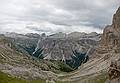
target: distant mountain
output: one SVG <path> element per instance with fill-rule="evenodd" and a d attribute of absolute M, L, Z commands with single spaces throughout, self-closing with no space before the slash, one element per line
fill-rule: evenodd
<path fill-rule="evenodd" d="M 67 34 L 65 33 L 60 32 L 55 34 L 49 35 L 49 38 L 58 38 L 56 39 L 61 38 L 66 38 Z"/>
<path fill-rule="evenodd" d="M 49 60 L 61 60 L 67 64 L 69 64 L 71 67 L 76 68 L 80 66 L 80 64 L 82 64 L 86 59 L 87 58 L 88 60 L 89 55 L 91 55 L 92 54 L 94 50 L 97 46 L 101 37 L 101 35 L 96 33 L 92 33 L 88 34 L 86 33 L 74 32 L 70 34 L 66 34 L 59 32 L 61 33 L 55 33 L 57 34 L 50 35 L 46 37 L 40 38 L 40 39 L 38 43 L 35 51 L 34 54 L 35 56 L 37 53 L 37 57 L 38 57 Z M 80 58 L 81 57 L 83 58 Z"/>
<path fill-rule="evenodd" d="M 32 33 L 29 33 L 24 35 L 24 34 L 11 33 L 7 33 L 3 35 L 5 35 L 5 37 L 12 38 L 14 41 L 14 43 L 18 51 L 19 50 L 21 52 L 25 53 L 26 52 L 30 54 L 31 56 L 33 52 L 34 52 L 37 45 L 38 40 L 40 39 L 40 35 L 35 33 L 36 34 Z"/>
<path fill-rule="evenodd" d="M 71 33 L 70 33 L 66 36 L 69 38 L 78 38 L 83 37 L 87 34 L 86 33 L 80 32 L 73 32 Z"/>
<path fill-rule="evenodd" d="M 78 68 L 82 63 L 86 62 L 89 58 L 88 58 L 94 51 L 98 44 L 101 37 L 101 34 L 98 34 L 94 32 L 92 33 L 86 34 L 88 33 L 73 32 L 69 34 L 65 34 L 65 33 L 60 32 L 55 34 L 49 35 L 48 36 L 44 33 L 40 35 L 38 34 L 29 33 L 24 35 L 23 34 L 11 33 L 6 33 L 5 36 L 6 37 L 12 38 L 14 41 L 15 45 L 17 49 L 16 50 L 23 53 L 30 54 L 30 55 L 40 59 L 54 60 L 61 61 L 67 64 L 73 68 Z"/>
<path fill-rule="evenodd" d="M 39 38 L 41 36 L 39 34 L 35 33 L 28 33 L 23 36 L 26 36 L 30 38 Z"/>

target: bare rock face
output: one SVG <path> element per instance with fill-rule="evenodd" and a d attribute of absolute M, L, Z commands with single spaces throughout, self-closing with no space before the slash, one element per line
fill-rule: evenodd
<path fill-rule="evenodd" d="M 120 7 L 119 7 L 116 13 L 115 15 L 114 13 L 113 22 L 113 28 L 118 32 L 120 32 Z"/>
<path fill-rule="evenodd" d="M 117 11 L 115 15 L 114 13 L 112 24 L 105 27 L 104 32 L 103 30 L 103 34 L 101 38 L 101 41 L 99 46 L 93 54 L 92 56 L 94 56 L 91 58 L 97 58 L 102 57 L 107 53 L 111 53 L 109 52 L 114 51 L 116 53 L 120 53 L 120 9 L 119 7 Z"/>
<path fill-rule="evenodd" d="M 113 41 L 113 46 L 117 47 L 116 48 L 116 49 L 120 49 L 120 7 L 119 7 L 116 13 L 113 18 L 113 22 L 112 26 L 113 32 L 111 32 L 115 35 L 114 36 L 111 40 L 110 42 Z M 120 83 L 120 58 L 118 58 L 118 60 L 111 63 L 109 70 L 109 78 L 111 81 L 111 83 Z M 118 50 L 116 51 L 120 52 L 120 50 Z"/>
<path fill-rule="evenodd" d="M 36 51 L 40 49 L 43 49 L 42 53 L 44 58 L 45 59 L 60 60 L 65 60 L 63 59 L 68 60 L 70 60 L 73 55 L 74 57 L 74 51 L 76 51 L 76 52 L 84 54 L 87 53 L 87 52 L 89 49 L 94 47 L 98 45 L 99 41 L 94 39 L 96 36 L 100 36 L 98 35 L 95 34 L 95 35 L 91 37 L 87 35 L 86 36 L 88 37 L 84 38 L 80 37 L 81 38 L 71 37 L 73 38 L 69 38 L 63 37 L 65 38 L 58 38 L 60 37 L 56 38 L 57 37 L 53 38 L 53 36 L 51 39 L 51 35 L 49 38 L 49 36 L 46 38 L 41 39 L 38 43 L 38 45 Z"/>
<path fill-rule="evenodd" d="M 101 42 L 102 46 L 107 47 L 105 48 L 112 49 L 114 47 L 118 48 L 119 50 L 120 44 L 120 8 L 119 8 L 116 13 L 116 15 L 115 13 L 113 17 L 113 21 L 112 25 L 105 26 L 107 27 L 104 29 L 104 30 Z"/>
<path fill-rule="evenodd" d="M 48 60 L 55 60 L 62 61 L 69 65 L 70 67 L 71 65 L 74 69 L 73 64 L 75 67 L 75 68 L 81 65 L 82 63 L 87 61 L 89 56 L 90 55 L 92 54 L 94 50 L 98 45 L 100 37 L 100 34 L 94 33 L 87 34 L 87 32 L 84 36 L 80 34 L 75 32 L 76 33 L 68 34 L 67 36 L 63 33 L 57 33 L 46 37 L 42 37 L 39 41 L 35 50 L 33 53 L 33 56 L 37 56 L 36 57 Z"/>
<path fill-rule="evenodd" d="M 113 51 L 112 55 L 114 55 L 114 56 L 109 58 L 113 59 L 110 64 L 109 70 L 108 75 L 109 73 L 109 77 L 110 83 L 120 83 L 120 55 L 119 57 L 120 53 L 120 7 L 119 7 L 116 13 L 115 15 L 114 13 L 112 25 L 105 26 L 107 27 L 104 29 L 104 30 L 102 38 L 101 43 L 102 48 L 106 48 L 104 49 L 108 50 L 109 55 L 110 55 L 110 51 Z M 117 56 L 118 57 L 117 60 L 112 57 L 114 57 Z"/>
<path fill-rule="evenodd" d="M 108 75 L 109 73 L 109 78 L 110 82 L 108 83 L 120 83 L 120 71 L 119 73 L 120 67 L 119 69 L 120 65 L 119 67 L 120 62 L 119 64 L 120 58 L 120 7 L 119 7 L 116 13 L 115 15 L 114 13 L 112 24 L 105 27 L 105 29 L 104 29 L 100 44 L 99 46 L 93 54 L 92 56 L 92 60 L 98 59 L 99 61 L 99 59 L 103 60 L 103 62 L 107 63 L 106 65 L 102 64 L 103 67 L 104 65 L 106 71 L 108 67 L 109 70 Z M 119 79 L 119 81 L 117 80 L 115 79 Z M 102 63 L 101 61 L 100 65 Z"/>

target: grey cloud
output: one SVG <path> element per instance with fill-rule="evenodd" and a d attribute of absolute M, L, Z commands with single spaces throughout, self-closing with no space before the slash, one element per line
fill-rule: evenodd
<path fill-rule="evenodd" d="M 97 30 L 100 28 L 101 29 L 103 29 L 103 25 L 104 26 L 111 23 L 112 16 L 116 10 L 120 3 L 120 1 L 116 0 L 108 0 L 110 1 L 104 0 L 64 0 L 11 0 L 13 1 L 5 0 L 0 0 L 0 21 L 1 19 L 0 25 L 5 25 L 1 27 L 2 28 L 4 28 L 4 29 L 1 30 L 5 30 L 5 28 L 9 24 L 15 25 L 17 26 L 19 24 L 28 26 L 31 23 L 35 23 L 39 24 L 39 26 L 37 26 L 34 24 L 34 27 L 23 27 L 27 29 L 27 31 L 32 30 L 39 32 L 53 32 L 61 30 L 66 32 L 71 31 L 70 29 L 77 26 L 79 31 L 84 29 L 81 27 L 86 27 L 85 31 L 87 28 L 88 27 L 92 27 Z M 47 26 L 42 26 L 41 24 L 42 22 L 46 22 L 43 24 Z M 17 28 L 15 27 L 10 27 L 13 28 Z M 48 23 L 50 24 L 47 24 Z M 75 29 L 76 31 L 76 28 Z"/>
<path fill-rule="evenodd" d="M 119 1 L 116 0 L 112 1 L 114 0 L 109 0 L 109 2 L 105 0 L 91 0 L 93 1 L 89 0 L 57 0 L 50 2 L 53 3 L 55 6 L 56 4 L 56 7 L 63 9 L 70 12 L 71 13 L 77 17 L 74 20 L 70 18 L 69 20 L 65 21 L 66 22 L 71 24 L 72 22 L 73 24 L 73 25 L 77 23 L 78 24 L 79 24 L 79 21 L 89 21 L 91 23 L 93 23 L 91 24 L 95 27 L 97 26 L 95 25 L 103 27 L 105 24 L 109 24 L 111 23 L 111 19 L 113 14 L 117 8 L 118 4 L 119 6 Z M 75 21 L 76 23 L 74 23 Z"/>
<path fill-rule="evenodd" d="M 42 28 L 35 26 L 26 26 L 26 28 L 39 32 L 47 32 L 45 33 L 49 32 L 53 31 L 49 28 L 51 27 L 45 27 L 43 28 L 42 26 Z M 44 29 L 45 28 L 47 29 Z"/>

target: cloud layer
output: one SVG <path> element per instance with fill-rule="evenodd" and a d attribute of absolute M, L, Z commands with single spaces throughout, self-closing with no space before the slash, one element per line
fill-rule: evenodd
<path fill-rule="evenodd" d="M 74 31 L 87 32 L 91 32 L 95 31 L 97 32 L 101 32 L 104 26 L 111 23 L 112 16 L 115 12 L 120 3 L 120 1 L 118 0 L 108 0 L 110 1 L 104 0 L 62 0 L 0 0 L 0 32 L 10 32 L 29 33 L 31 32 L 36 33 L 34 32 L 38 33 L 45 32 L 51 34 L 49 33 L 62 32 L 70 32 Z"/>

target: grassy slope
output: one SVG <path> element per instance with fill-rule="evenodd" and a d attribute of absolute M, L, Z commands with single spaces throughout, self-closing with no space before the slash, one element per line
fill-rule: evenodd
<path fill-rule="evenodd" d="M 0 72 L 0 83 L 45 83 L 45 80 L 32 80 L 30 81 L 31 80 L 26 80 L 13 77 L 9 76 L 9 75 L 2 72 Z"/>

